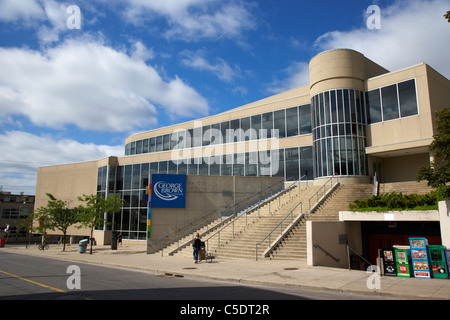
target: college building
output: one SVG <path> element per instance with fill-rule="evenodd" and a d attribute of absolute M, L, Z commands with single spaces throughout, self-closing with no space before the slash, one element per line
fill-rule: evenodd
<path fill-rule="evenodd" d="M 436 132 L 436 112 L 450 106 L 450 81 L 424 62 L 399 70 L 390 71 L 356 51 L 347 49 L 337 49 L 320 53 L 311 60 L 309 66 L 310 83 L 306 85 L 208 117 L 132 135 L 125 140 L 125 156 L 97 159 L 87 162 L 42 167 L 38 169 L 35 208 L 47 205 L 46 193 L 51 193 L 58 199 L 71 200 L 76 204 L 78 196 L 98 193 L 120 195 L 125 203 L 119 214 L 107 216 L 107 223 L 96 230 L 97 243 L 108 243 L 111 231 L 121 232 L 124 239 L 155 241 L 218 207 L 235 203 L 282 181 L 288 186 L 290 181 L 313 186 L 321 186 L 334 176 L 343 185 L 369 185 L 376 181 L 386 184 L 415 182 L 418 170 L 429 163 L 433 156 L 428 150 Z M 151 220 L 149 212 L 149 188 L 153 174 L 186 175 L 186 209 L 168 208 L 151 210 Z M 73 228 L 68 232 L 73 236 L 88 235 L 88 231 Z"/>

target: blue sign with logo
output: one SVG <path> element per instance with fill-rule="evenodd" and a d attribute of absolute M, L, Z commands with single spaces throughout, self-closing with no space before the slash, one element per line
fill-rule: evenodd
<path fill-rule="evenodd" d="M 151 207 L 154 208 L 185 208 L 186 184 L 186 175 L 157 174 L 152 174 Z"/>

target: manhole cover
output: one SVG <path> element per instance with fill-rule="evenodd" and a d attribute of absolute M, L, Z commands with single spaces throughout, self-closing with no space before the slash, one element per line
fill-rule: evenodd
<path fill-rule="evenodd" d="M 298 270 L 298 268 L 288 267 L 289 268 L 285 268 L 282 270 Z"/>
<path fill-rule="evenodd" d="M 182 269 L 190 270 L 197 269 L 196 267 L 195 267 L 186 267 Z"/>

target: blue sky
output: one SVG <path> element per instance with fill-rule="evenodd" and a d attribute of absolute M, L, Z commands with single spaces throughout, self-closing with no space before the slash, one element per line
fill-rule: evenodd
<path fill-rule="evenodd" d="M 449 79 L 450 25 L 442 16 L 450 9 L 448 1 L 441 0 L 425 1 L 401 0 L 392 1 L 360 0 L 356 1 L 218 0 L 68 0 L 0 0 L 0 185 L 6 191 L 34 194 L 37 168 L 41 166 L 100 159 L 112 155 L 123 156 L 125 139 L 132 134 L 219 113 L 308 83 L 308 62 L 314 55 L 325 50 L 342 47 L 355 49 L 392 71 L 425 61 Z M 368 29 L 366 22 L 370 15 L 366 11 L 370 5 L 377 5 L 381 11 L 381 29 Z M 72 21 L 75 16 L 81 23 L 79 29 L 70 27 Z M 80 15 L 67 10 L 72 4 L 79 8 Z"/>

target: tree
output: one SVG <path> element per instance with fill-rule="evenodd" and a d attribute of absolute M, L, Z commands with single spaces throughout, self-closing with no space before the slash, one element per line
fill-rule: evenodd
<path fill-rule="evenodd" d="M 106 197 L 102 194 L 95 195 L 83 195 L 83 197 L 78 197 L 78 200 L 85 203 L 84 207 L 83 205 L 78 207 L 79 212 L 78 219 L 81 225 L 77 228 L 86 227 L 90 229 L 90 254 L 92 254 L 92 245 L 93 231 L 96 226 L 104 225 L 105 221 L 105 213 L 109 214 L 118 213 L 123 205 L 123 200 L 116 195 L 112 197 Z"/>
<path fill-rule="evenodd" d="M 434 137 L 434 139 L 429 148 L 434 155 L 434 161 L 431 161 L 429 165 L 420 169 L 417 176 L 417 181 L 428 180 L 428 185 L 434 188 L 439 188 L 449 196 L 450 188 L 447 184 L 450 180 L 450 108 L 446 108 L 436 114 L 437 121 L 436 122 L 438 132 Z"/>
<path fill-rule="evenodd" d="M 56 229 L 60 230 L 63 234 L 63 251 L 65 251 L 65 240 L 68 228 L 77 222 L 77 210 L 74 208 L 69 208 L 69 202 L 56 199 L 51 193 L 47 193 L 49 200 L 46 207 L 42 207 L 38 208 L 35 214 L 34 218 L 41 222 L 37 228 L 41 232 L 46 229 L 54 230 Z"/>
<path fill-rule="evenodd" d="M 444 16 L 448 21 L 450 24 L 450 11 L 447 11 L 445 15 Z"/>

